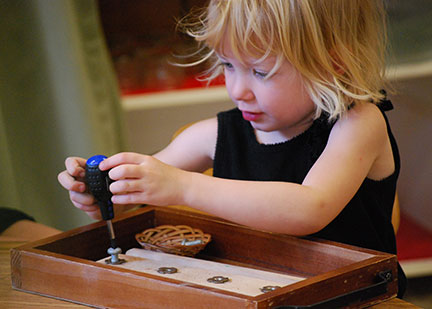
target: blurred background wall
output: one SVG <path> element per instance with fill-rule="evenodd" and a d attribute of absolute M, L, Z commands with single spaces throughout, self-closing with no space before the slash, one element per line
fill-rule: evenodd
<path fill-rule="evenodd" d="M 432 28 L 432 1 L 428 0 L 405 1 L 401 0 L 387 0 L 389 19 L 389 27 L 390 51 L 388 77 L 392 80 L 396 93 L 391 97 L 396 108 L 388 114 L 399 145 L 401 156 L 401 172 L 398 185 L 399 197 L 403 214 L 414 220 L 432 233 L 432 192 L 431 188 L 432 164 Z"/>
<path fill-rule="evenodd" d="M 70 202 L 66 191 L 57 183 L 57 174 L 64 169 L 64 161 L 67 156 L 73 155 L 85 157 L 99 153 L 110 155 L 123 149 L 122 113 L 117 84 L 100 26 L 98 7 L 96 1 L 80 0 L 1 0 L 0 5 L 0 169 L 0 206 L 22 209 L 38 221 L 64 230 L 90 222 L 86 215 L 75 209 Z"/>

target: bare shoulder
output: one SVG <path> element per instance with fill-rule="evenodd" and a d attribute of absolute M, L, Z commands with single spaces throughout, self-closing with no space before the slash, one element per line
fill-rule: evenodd
<path fill-rule="evenodd" d="M 327 146 L 333 149 L 333 153 L 337 153 L 349 157 L 355 157 L 363 162 L 368 162 L 368 169 L 372 166 L 373 162 L 380 156 L 383 150 L 383 146 L 388 139 L 385 120 L 381 112 L 377 106 L 371 103 L 365 103 L 351 108 L 347 113 L 336 122 L 330 134 Z"/>
<path fill-rule="evenodd" d="M 176 140 L 178 139 L 179 142 L 183 142 L 188 141 L 194 144 L 199 143 L 203 146 L 207 147 L 211 147 L 211 150 L 213 150 L 216 143 L 217 135 L 217 117 L 207 119 L 203 120 L 193 123 L 189 125 L 177 136 Z"/>
<path fill-rule="evenodd" d="M 164 162 L 183 169 L 191 171 L 202 171 L 211 167 L 214 155 L 217 136 L 217 118 L 210 118 L 186 126 L 181 130 L 170 144 L 164 149 L 155 155 L 155 157 Z"/>
<path fill-rule="evenodd" d="M 340 120 L 346 120 L 349 122 L 366 122 L 379 124 L 380 122 L 385 125 L 385 122 L 382 113 L 376 105 L 372 103 L 364 103 L 355 106 L 346 112 L 346 116 Z"/>
<path fill-rule="evenodd" d="M 340 151 L 348 151 L 352 154 L 355 153 L 360 157 L 364 159 L 370 160 L 371 164 L 367 177 L 377 180 L 382 179 L 391 174 L 394 170 L 394 163 L 392 149 L 387 130 L 386 122 L 382 113 L 376 105 L 371 103 L 364 103 L 349 110 L 345 116 L 338 120 L 333 129 L 330 136 L 329 143 L 337 144 Z"/>
<path fill-rule="evenodd" d="M 340 119 L 336 123 L 332 132 L 349 136 L 351 138 L 359 138 L 363 137 L 372 140 L 385 138 L 387 135 L 386 123 L 382 113 L 376 105 L 371 103 L 363 103 L 365 104 L 358 105 L 351 109 Z"/>
<path fill-rule="evenodd" d="M 189 131 L 194 132 L 204 130 L 208 133 L 212 133 L 216 134 L 217 132 L 217 118 L 215 117 L 214 117 L 202 120 L 192 123 L 186 127 L 184 131 Z"/>

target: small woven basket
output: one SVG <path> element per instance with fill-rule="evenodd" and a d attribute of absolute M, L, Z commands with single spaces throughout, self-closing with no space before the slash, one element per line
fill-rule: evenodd
<path fill-rule="evenodd" d="M 139 244 L 145 249 L 179 255 L 192 257 L 202 250 L 210 242 L 211 238 L 210 234 L 205 234 L 202 230 L 189 227 L 185 225 L 179 225 L 175 226 L 171 225 L 162 225 L 157 227 L 148 229 L 135 235 L 135 237 Z"/>

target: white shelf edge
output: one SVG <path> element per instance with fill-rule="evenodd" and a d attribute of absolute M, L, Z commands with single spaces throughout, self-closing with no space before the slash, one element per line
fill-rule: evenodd
<path fill-rule="evenodd" d="M 386 71 L 386 75 L 388 79 L 393 80 L 404 80 L 412 78 L 419 78 L 427 76 L 432 76 L 432 60 L 426 60 L 428 61 L 423 61 L 415 63 L 410 63 L 397 65 L 393 66 L 389 66 Z"/>
<path fill-rule="evenodd" d="M 157 93 L 134 95 L 130 95 L 122 97 L 122 104 L 125 111 L 130 111 L 146 109 L 171 107 L 174 106 L 181 106 L 231 101 L 226 90 L 225 86 L 212 86 L 214 87 L 179 90 L 166 91 Z"/>
<path fill-rule="evenodd" d="M 432 257 L 428 258 L 427 258 L 408 260 L 404 260 L 400 261 L 400 264 L 405 273 L 408 278 L 420 277 L 424 276 L 428 276 L 432 275 Z"/>

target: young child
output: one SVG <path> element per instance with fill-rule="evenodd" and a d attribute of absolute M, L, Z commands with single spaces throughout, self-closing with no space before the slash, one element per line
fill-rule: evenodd
<path fill-rule="evenodd" d="M 205 12 L 194 21 L 183 22 L 184 30 L 207 49 L 201 60 L 212 60 L 211 78 L 224 73 L 228 92 L 236 108 L 192 125 L 163 150 L 152 156 L 133 153 L 122 153 L 111 156 L 99 165 L 102 170 L 110 169 L 109 176 L 115 181 L 110 187 L 115 205 L 141 204 L 164 205 L 185 205 L 254 228 L 293 235 L 308 235 L 396 254 L 396 244 L 391 219 L 400 162 L 397 148 L 384 111 L 393 108 L 380 89 L 384 87 L 385 13 L 380 0 L 292 0 L 288 1 L 232 0 L 222 1 L 212 0 Z M 75 206 L 85 211 L 94 219 L 100 216 L 93 197 L 85 193 L 85 185 L 82 181 L 85 159 L 73 157 L 66 160 L 66 171 L 59 174 L 59 181 L 70 193 L 70 197 Z M 403 294 L 405 282 L 403 272 L 399 269 L 399 296 Z M 214 178 L 200 173 L 210 167 L 214 168 Z"/>

